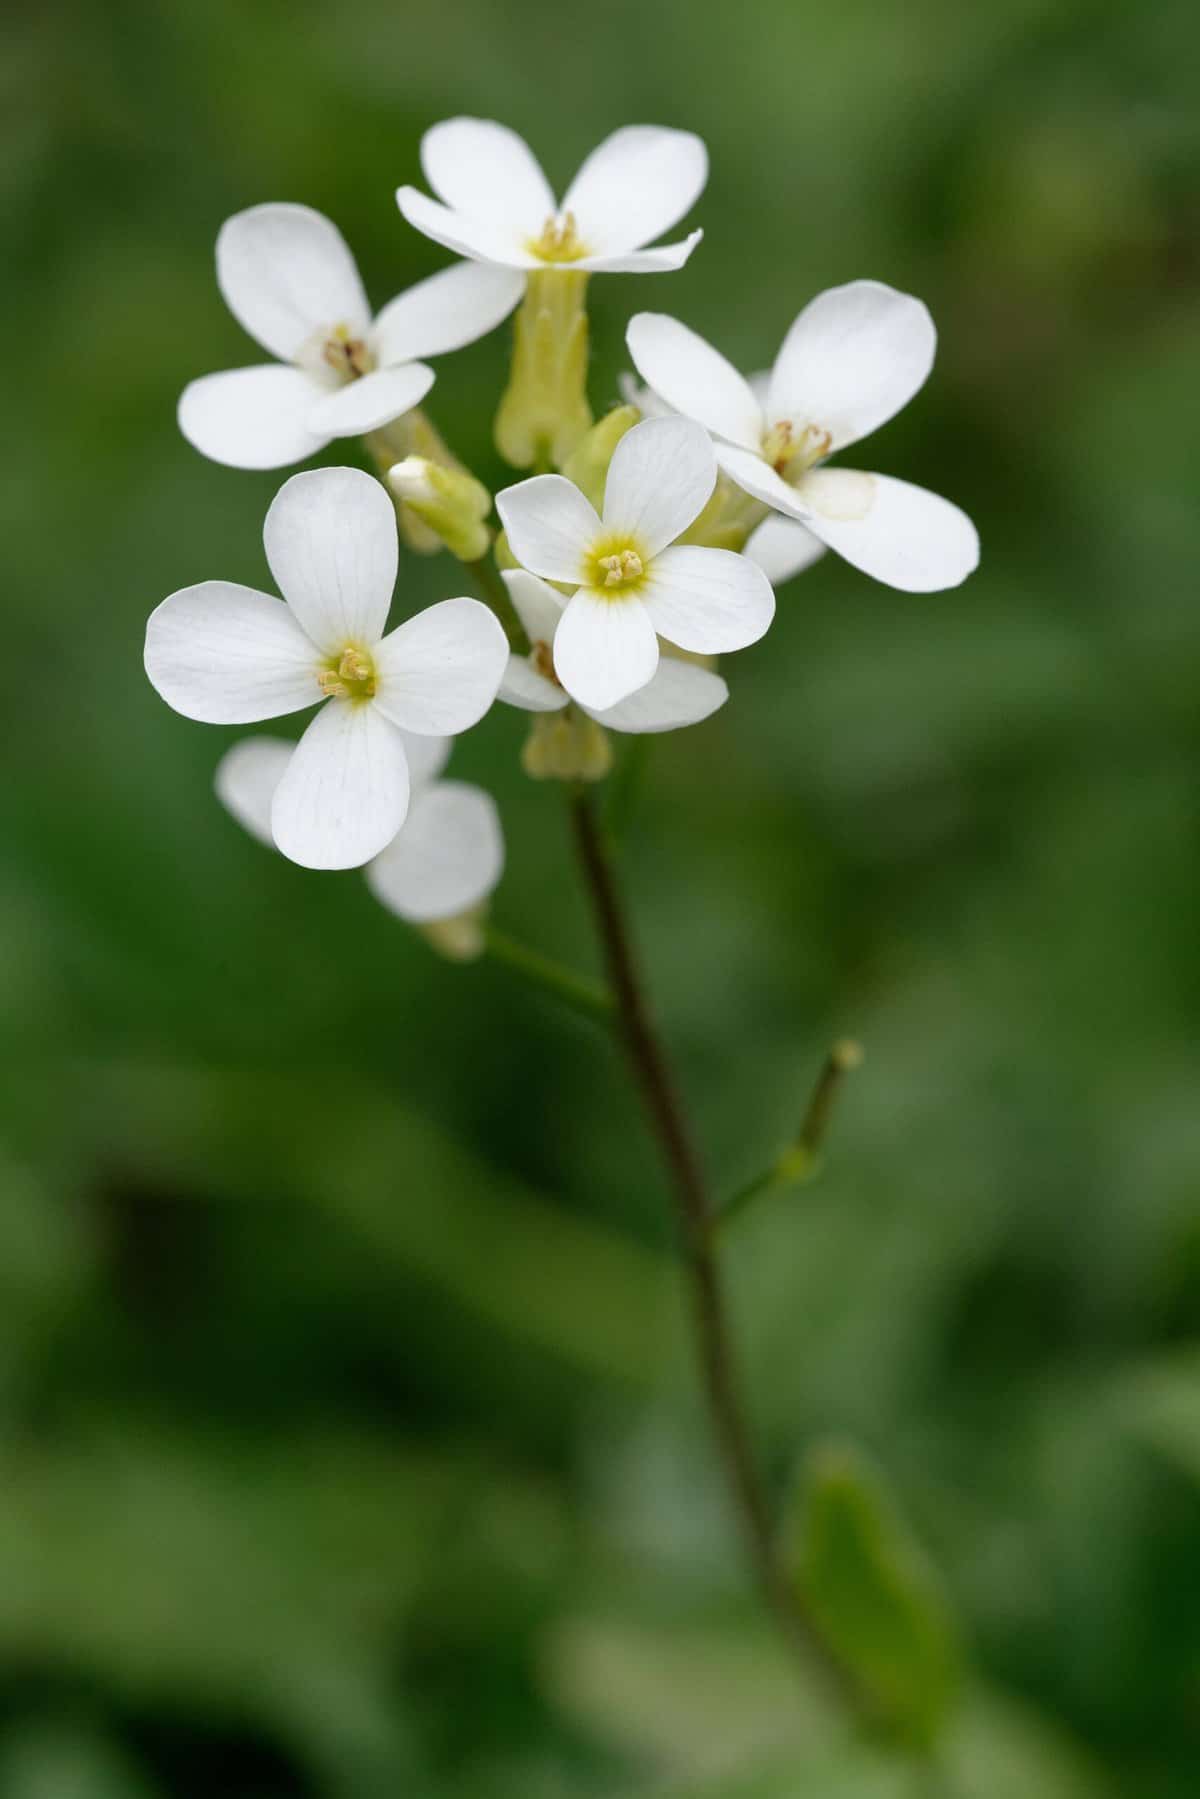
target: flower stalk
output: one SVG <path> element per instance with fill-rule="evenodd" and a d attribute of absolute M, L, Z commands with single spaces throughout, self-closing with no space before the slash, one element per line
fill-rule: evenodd
<path fill-rule="evenodd" d="M 588 325 L 585 301 L 588 274 L 559 269 L 532 272 L 514 323 L 513 353 L 509 381 L 495 418 L 495 441 L 500 454 L 515 468 L 550 468 L 564 463 L 593 422 L 586 392 Z"/>

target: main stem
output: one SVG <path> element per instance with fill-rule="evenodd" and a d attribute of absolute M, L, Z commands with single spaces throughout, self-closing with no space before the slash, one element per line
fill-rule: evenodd
<path fill-rule="evenodd" d="M 790 1638 L 816 1657 L 839 1682 L 841 1677 L 810 1628 L 780 1570 L 775 1551 L 771 1515 L 742 1405 L 712 1222 L 714 1214 L 702 1168 L 665 1050 L 652 1021 L 619 890 L 591 794 L 581 789 L 571 797 L 571 813 L 578 854 L 604 949 L 627 1056 L 668 1170 L 675 1203 L 708 1410 L 748 1554 L 766 1598 Z"/>

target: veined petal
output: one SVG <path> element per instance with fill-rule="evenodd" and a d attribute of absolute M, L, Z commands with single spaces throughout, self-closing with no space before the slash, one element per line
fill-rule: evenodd
<path fill-rule="evenodd" d="M 469 117 L 458 117 L 440 122 L 425 132 L 421 145 L 421 164 L 431 188 L 447 206 L 479 221 L 493 222 L 519 237 L 539 235 L 547 218 L 556 212 L 555 197 L 533 152 L 518 133 L 497 122 Z"/>
<path fill-rule="evenodd" d="M 508 641 L 495 615 L 479 601 L 467 597 L 447 599 L 429 607 L 393 630 L 379 645 L 375 654 L 378 688 L 375 704 L 397 725 L 416 734 L 458 734 L 478 722 L 496 698 L 508 658 Z"/>
<path fill-rule="evenodd" d="M 418 734 L 400 729 L 399 733 L 404 746 L 409 770 L 410 785 L 413 793 L 437 779 L 447 764 L 453 747 L 453 740 L 450 736 Z"/>
<path fill-rule="evenodd" d="M 645 607 L 656 631 L 670 642 L 695 653 L 715 653 L 741 649 L 763 637 L 773 618 L 776 604 L 771 586 L 761 569 L 744 556 L 730 551 L 682 544 L 665 551 L 653 562 L 643 594 Z"/>
<path fill-rule="evenodd" d="M 293 742 L 272 736 L 263 735 L 245 739 L 232 746 L 221 759 L 215 772 L 214 785 L 218 798 L 238 823 L 252 835 L 271 848 L 275 848 L 271 828 L 271 808 L 275 792 L 296 747 Z"/>
<path fill-rule="evenodd" d="M 309 415 L 321 390 L 306 372 L 281 364 L 268 364 L 217 373 L 192 381 L 183 391 L 178 406 L 178 424 L 183 435 L 200 453 L 227 466 L 248 469 L 278 468 L 309 458 L 329 441 L 328 435 L 311 430 Z"/>
<path fill-rule="evenodd" d="M 762 439 L 764 419 L 753 393 L 741 373 L 699 335 L 668 315 L 641 312 L 631 320 L 627 332 L 627 347 L 642 379 L 673 410 L 697 421 L 718 436 L 756 452 Z"/>
<path fill-rule="evenodd" d="M 309 425 L 331 437 L 350 437 L 374 430 L 393 421 L 419 404 L 434 382 L 434 371 L 424 363 L 413 362 L 375 370 L 333 391 L 322 394 L 311 407 Z"/>
<path fill-rule="evenodd" d="M 373 894 L 387 908 L 408 921 L 418 923 L 455 916 L 472 908 L 493 891 L 504 868 L 504 843 L 498 812 L 489 794 L 474 786 L 447 780 L 414 795 L 407 820 L 397 837 L 366 869 L 366 880 Z"/>
<path fill-rule="evenodd" d="M 149 616 L 145 645 L 145 668 L 152 685 L 169 705 L 188 718 L 219 724 L 250 723 L 287 714 L 317 703 L 322 697 L 317 679 L 320 663 L 319 653 L 284 602 L 258 591 L 225 581 L 208 581 L 173 593 Z"/>
<path fill-rule="evenodd" d="M 919 300 L 876 281 L 860 280 L 822 292 L 799 314 L 787 334 L 772 373 L 767 406 L 768 423 L 787 419 L 801 427 L 810 424 L 830 434 L 834 452 L 867 435 L 897 413 L 922 386 L 932 368 L 937 334 L 928 310 Z"/>
<path fill-rule="evenodd" d="M 718 709 L 728 697 L 728 686 L 719 675 L 670 655 L 660 655 L 657 671 L 646 685 L 610 709 L 590 713 L 604 727 L 627 733 L 649 733 L 667 731 L 700 722 Z"/>
<path fill-rule="evenodd" d="M 597 514 L 580 490 L 570 481 L 559 475 L 538 475 L 502 490 L 495 496 L 496 507 L 505 528 L 512 553 L 526 569 L 547 579 L 577 584 L 584 579 L 584 562 L 588 547 L 598 539 L 602 528 Z"/>
<path fill-rule="evenodd" d="M 764 520 L 752 533 L 743 553 L 761 568 L 773 586 L 778 587 L 809 567 L 825 553 L 825 545 L 807 527 L 792 519 L 774 515 Z"/>
<path fill-rule="evenodd" d="M 494 328 L 511 312 L 522 296 L 526 280 L 518 270 L 469 262 L 453 264 L 396 296 L 376 315 L 368 341 L 378 365 L 386 367 L 452 351 L 471 343 Z"/>
<path fill-rule="evenodd" d="M 612 457 L 606 481 L 603 522 L 606 531 L 634 537 L 646 555 L 655 556 L 691 525 L 711 496 L 717 479 L 717 464 L 708 434 L 700 424 L 683 417 L 662 417 L 641 421 L 623 435 Z"/>
<path fill-rule="evenodd" d="M 564 597 L 538 577 L 522 569 L 500 571 L 522 626 L 533 645 L 541 642 L 552 644 L 557 626 L 566 604 Z"/>
<path fill-rule="evenodd" d="M 789 518 L 808 521 L 812 508 L 801 500 L 795 488 L 789 485 L 757 452 L 715 441 L 714 448 L 719 467 L 736 485 L 756 499 Z"/>
<path fill-rule="evenodd" d="M 271 504 L 264 525 L 264 542 L 268 563 L 284 597 L 309 636 L 326 653 L 335 653 L 350 643 L 373 646 L 382 635 L 396 578 L 399 545 L 393 504 L 385 488 L 362 470 L 334 467 L 304 472 L 287 480 Z"/>
<path fill-rule="evenodd" d="M 596 710 L 609 708 L 647 684 L 659 664 L 659 651 L 656 633 L 646 609 L 636 597 L 614 601 L 598 591 L 581 587 L 568 603 L 558 627 L 553 648 L 556 673 L 565 690 L 585 708 Z"/>
<path fill-rule="evenodd" d="M 892 587 L 911 592 L 937 591 L 959 585 L 975 568 L 979 558 L 978 535 L 969 517 L 953 503 L 920 487 L 876 473 L 868 477 L 872 489 L 862 490 L 868 505 L 854 517 L 837 517 L 814 510 L 807 521 L 810 529 L 852 565 Z M 822 470 L 813 473 L 834 476 L 858 471 Z M 798 485 L 802 497 L 811 476 Z"/>
<path fill-rule="evenodd" d="M 333 698 L 324 706 L 302 736 L 277 787 L 272 804 L 271 825 L 276 846 L 293 861 L 313 869 L 337 869 L 361 866 L 386 846 L 404 823 L 409 801 L 409 774 L 401 735 L 373 704 Z"/>
<path fill-rule="evenodd" d="M 513 269 L 528 270 L 542 265 L 524 246 L 524 239 L 489 220 L 479 220 L 444 206 L 410 185 L 397 189 L 397 203 L 407 222 L 432 240 L 464 257 Z"/>
<path fill-rule="evenodd" d="M 562 688 L 534 668 L 529 658 L 514 652 L 509 657 L 498 695 L 499 699 L 522 710 L 540 712 L 560 711 L 568 704 L 568 696 Z"/>
<path fill-rule="evenodd" d="M 704 235 L 700 228 L 678 242 L 651 248 L 599 253 L 583 257 L 565 267 L 583 272 L 629 273 L 674 271 L 684 266 Z"/>
<path fill-rule="evenodd" d="M 662 127 L 633 125 L 616 130 L 587 157 L 563 198 L 562 209 L 574 213 L 580 238 L 593 252 L 626 251 L 647 244 L 686 215 L 704 188 L 708 172 L 708 156 L 703 140 L 691 133 Z"/>
<path fill-rule="evenodd" d="M 218 285 L 234 317 L 264 348 L 285 361 L 292 360 L 316 330 L 346 324 L 357 336 L 365 333 L 371 315 L 354 258 L 336 226 L 323 215 L 303 205 L 274 203 L 252 207 L 226 220 L 218 235 L 216 252 Z"/>

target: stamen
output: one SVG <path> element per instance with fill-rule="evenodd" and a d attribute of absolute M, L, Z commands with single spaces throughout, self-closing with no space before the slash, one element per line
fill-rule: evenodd
<path fill-rule="evenodd" d="M 364 341 L 351 335 L 349 327 L 340 323 L 330 332 L 321 349 L 322 360 L 335 371 L 343 381 L 349 381 L 370 372 L 373 367 L 373 358 Z"/>
<path fill-rule="evenodd" d="M 373 698 L 377 690 L 377 680 L 373 664 L 369 656 L 356 646 L 349 645 L 344 648 L 339 657 L 317 672 L 317 683 L 325 697 L 360 701 Z"/>
<path fill-rule="evenodd" d="M 791 419 L 783 419 L 776 422 L 764 435 L 762 449 L 764 457 L 781 476 L 793 481 L 828 455 L 832 447 L 831 433 L 812 423 L 805 424 L 798 432 Z"/>
<path fill-rule="evenodd" d="M 557 262 L 568 262 L 577 260 L 586 253 L 584 245 L 579 240 L 575 215 L 569 210 L 548 216 L 540 237 L 530 243 L 530 249 L 544 261 Z"/>
<path fill-rule="evenodd" d="M 616 586 L 641 577 L 644 572 L 644 566 L 640 555 L 632 549 L 627 549 L 620 552 L 598 558 L 598 566 L 606 571 L 604 580 L 605 586 Z"/>

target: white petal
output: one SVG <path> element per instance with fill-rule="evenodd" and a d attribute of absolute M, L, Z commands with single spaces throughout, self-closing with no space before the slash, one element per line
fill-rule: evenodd
<path fill-rule="evenodd" d="M 271 828 L 271 810 L 274 794 L 296 747 L 291 741 L 265 735 L 245 739 L 232 746 L 221 759 L 215 772 L 214 785 L 218 798 L 235 819 L 251 834 L 270 847 L 275 848 Z"/>
<path fill-rule="evenodd" d="M 958 585 L 976 568 L 979 557 L 978 535 L 972 522 L 960 508 L 923 488 L 877 473 L 869 477 L 872 484 L 869 507 L 856 518 L 835 518 L 815 511 L 809 518 L 809 528 L 856 568 L 893 587 L 910 592 L 936 591 Z M 855 471 L 814 471 L 831 476 Z"/>
<path fill-rule="evenodd" d="M 807 521 L 811 514 L 811 507 L 801 500 L 795 488 L 789 485 L 757 452 L 716 441 L 714 447 L 719 466 L 742 490 L 787 517 Z"/>
<path fill-rule="evenodd" d="M 697 723 L 714 713 L 728 698 L 728 688 L 724 680 L 716 674 L 673 656 L 661 654 L 656 674 L 644 687 L 609 709 L 590 714 L 605 727 L 628 733 L 661 732 Z"/>
<path fill-rule="evenodd" d="M 394 506 L 384 486 L 361 470 L 335 467 L 304 472 L 289 479 L 277 493 L 264 522 L 264 543 L 268 562 L 284 597 L 313 641 L 327 653 L 337 652 L 348 643 L 374 645 L 382 635 L 395 582 L 398 562 L 398 542 Z"/>
<path fill-rule="evenodd" d="M 540 642 L 552 644 L 557 626 L 566 604 L 564 597 L 542 580 L 523 569 L 500 571 L 521 624 L 532 644 Z"/>
<path fill-rule="evenodd" d="M 653 126 L 626 126 L 614 132 L 586 158 L 562 202 L 562 210 L 574 213 L 580 238 L 594 252 L 621 251 L 638 248 L 667 230 L 688 212 L 704 188 L 709 167 L 705 143 L 692 133 Z"/>
<path fill-rule="evenodd" d="M 404 747 L 408 764 L 411 789 L 415 793 L 418 788 L 426 786 L 436 780 L 447 764 L 453 747 L 453 740 L 450 736 L 418 734 L 400 729 L 399 734 Z"/>
<path fill-rule="evenodd" d="M 789 518 L 774 515 L 764 520 L 751 534 L 744 553 L 764 571 L 773 586 L 779 587 L 809 567 L 824 554 L 825 544 L 803 525 Z"/>
<path fill-rule="evenodd" d="M 744 648 L 763 636 L 774 617 L 775 605 L 773 590 L 763 571 L 745 557 L 731 551 L 697 546 L 675 546 L 654 560 L 643 594 L 645 607 L 658 633 L 681 648 L 698 653 L 716 653 Z"/>
<path fill-rule="evenodd" d="M 788 333 L 773 370 L 767 407 L 768 421 L 789 420 L 802 427 L 809 423 L 831 434 L 833 451 L 859 440 L 895 415 L 922 386 L 933 364 L 937 333 L 924 303 L 878 282 L 862 279 L 819 294 L 798 316 Z"/>
<path fill-rule="evenodd" d="M 594 710 L 610 708 L 645 685 L 652 677 L 660 659 L 657 638 L 646 609 L 638 599 L 611 600 L 602 593 L 581 587 L 569 602 L 558 627 L 553 648 L 556 675 L 569 694 L 583 706 Z"/>
<path fill-rule="evenodd" d="M 316 704 L 322 698 L 317 679 L 321 657 L 286 605 L 273 597 L 231 582 L 209 581 L 175 592 L 158 606 L 148 620 L 145 645 L 145 669 L 152 684 L 166 702 L 186 717 L 217 724 L 248 723 L 279 716 Z"/>
<path fill-rule="evenodd" d="M 514 652 L 510 655 L 498 694 L 499 699 L 522 710 L 544 712 L 562 710 L 568 702 L 568 696 L 556 683 L 538 672 L 527 657 Z"/>
<path fill-rule="evenodd" d="M 507 639 L 495 615 L 479 601 L 465 597 L 448 599 L 429 607 L 393 630 L 378 647 L 375 657 L 378 682 L 376 703 L 397 726 L 421 734 L 458 734 L 478 722 L 496 698 L 509 654 Z"/>
<path fill-rule="evenodd" d="M 396 838 L 365 870 L 370 890 L 386 907 L 408 921 L 419 923 L 458 915 L 481 902 L 498 884 L 504 861 L 504 844 L 498 813 L 490 796 L 479 788 L 458 782 L 439 782 L 414 797 L 405 825 Z"/>
<path fill-rule="evenodd" d="M 521 299 L 526 281 L 520 271 L 469 262 L 454 264 L 409 288 L 384 306 L 373 322 L 368 341 L 377 363 L 385 367 L 448 352 L 474 342 L 501 322 Z"/>
<path fill-rule="evenodd" d="M 539 266 L 539 260 L 525 248 L 523 239 L 488 220 L 480 220 L 444 206 L 412 186 L 397 189 L 397 203 L 407 222 L 427 237 L 460 255 L 477 261 L 514 269 L 531 269 Z"/>
<path fill-rule="evenodd" d="M 633 426 L 619 441 L 608 469 L 603 518 L 606 531 L 633 536 L 645 555 L 655 556 L 693 523 L 713 493 L 717 476 L 717 464 L 707 432 L 693 420 L 675 416 L 645 420 Z"/>
<path fill-rule="evenodd" d="M 583 581 L 585 554 L 601 533 L 601 522 L 589 502 L 573 483 L 559 475 L 538 475 L 502 490 L 495 497 L 496 508 L 505 528 L 512 553 L 527 570 L 551 580 L 576 583 Z"/>
<path fill-rule="evenodd" d="M 425 363 L 414 362 L 374 371 L 316 399 L 309 416 L 310 426 L 330 437 L 350 437 L 374 430 L 393 421 L 419 404 L 434 382 L 434 372 Z"/>
<path fill-rule="evenodd" d="M 361 866 L 386 846 L 404 823 L 409 801 L 409 776 L 403 743 L 399 733 L 373 704 L 334 699 L 325 705 L 303 735 L 276 790 L 272 804 L 271 825 L 276 846 L 293 861 L 310 868 L 333 869 Z"/>
<path fill-rule="evenodd" d="M 755 451 L 760 445 L 765 421 L 747 381 L 724 357 L 696 333 L 666 314 L 640 313 L 630 321 L 626 340 L 633 360 L 644 381 L 672 409 L 698 421 L 716 435 Z"/>
<path fill-rule="evenodd" d="M 696 229 L 685 240 L 652 248 L 595 254 L 583 257 L 565 267 L 583 272 L 629 273 L 674 271 L 684 266 L 703 237 L 703 230 Z"/>
<path fill-rule="evenodd" d="M 431 188 L 447 206 L 471 218 L 501 226 L 520 238 L 539 235 L 547 218 L 556 211 L 554 195 L 541 168 L 525 141 L 515 132 L 498 122 L 459 116 L 439 123 L 425 133 L 421 145 L 421 164 Z"/>
<path fill-rule="evenodd" d="M 235 318 L 264 348 L 284 360 L 292 360 L 316 330 L 346 324 L 357 336 L 365 332 L 371 316 L 355 261 L 338 229 L 323 215 L 303 205 L 266 203 L 236 214 L 223 224 L 217 239 L 217 276 L 221 292 Z"/>
<path fill-rule="evenodd" d="M 268 364 L 217 373 L 195 380 L 183 390 L 178 407 L 178 424 L 183 435 L 199 452 L 224 465 L 247 469 L 273 469 L 307 459 L 327 444 L 329 435 L 312 431 L 309 415 L 321 390 L 310 375 L 288 365 Z"/>

